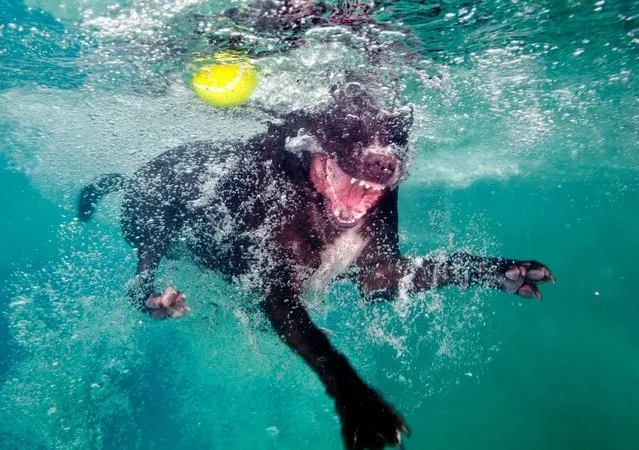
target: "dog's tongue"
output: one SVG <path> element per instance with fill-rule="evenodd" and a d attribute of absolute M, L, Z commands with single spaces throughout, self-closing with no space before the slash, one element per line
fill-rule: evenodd
<path fill-rule="evenodd" d="M 366 192 L 364 188 L 359 186 L 358 182 L 350 183 L 350 177 L 341 176 L 338 181 L 333 183 L 334 191 L 337 198 L 346 208 L 357 208 L 363 201 Z"/>
<path fill-rule="evenodd" d="M 315 178 L 314 183 L 316 187 L 325 197 L 329 211 L 341 224 L 351 226 L 357 223 L 360 219 L 377 200 L 382 194 L 383 186 L 372 182 L 357 179 L 347 174 L 331 159 L 323 156 L 316 155 L 313 160 Z"/>
<path fill-rule="evenodd" d="M 382 185 L 354 178 L 343 172 L 337 164 L 331 161 L 332 165 L 332 169 L 335 175 L 331 181 L 336 195 L 341 203 L 348 208 L 362 208 L 367 209 L 380 197 L 382 190 Z"/>

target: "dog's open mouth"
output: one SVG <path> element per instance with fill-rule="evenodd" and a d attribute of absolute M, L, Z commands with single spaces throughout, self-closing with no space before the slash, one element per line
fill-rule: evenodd
<path fill-rule="evenodd" d="M 325 155 L 317 153 L 312 156 L 311 167 L 311 179 L 317 191 L 323 195 L 329 215 L 339 227 L 347 228 L 354 227 L 383 194 L 386 185 L 350 176 L 343 171 L 334 160 Z"/>

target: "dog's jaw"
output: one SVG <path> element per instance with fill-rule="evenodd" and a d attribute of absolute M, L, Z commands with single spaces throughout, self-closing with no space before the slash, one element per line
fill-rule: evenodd
<path fill-rule="evenodd" d="M 382 195 L 387 185 L 353 177 L 345 173 L 333 159 L 321 153 L 316 153 L 312 156 L 310 168 L 310 176 L 315 189 L 323 196 L 330 221 L 339 228 L 351 228 L 357 225 L 361 220 L 376 203 Z"/>

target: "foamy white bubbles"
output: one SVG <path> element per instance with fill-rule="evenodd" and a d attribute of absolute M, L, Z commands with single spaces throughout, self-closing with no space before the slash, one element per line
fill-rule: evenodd
<path fill-rule="evenodd" d="M 250 116 L 232 116 L 226 115 L 196 100 L 191 92 L 177 82 L 164 96 L 137 96 L 132 93 L 102 92 L 93 89 L 63 90 L 44 88 L 36 90 L 25 88 L 11 90 L 0 94 L 0 121 L 13 124 L 9 132 L 5 154 L 14 167 L 29 174 L 33 183 L 46 196 L 56 201 L 66 200 L 70 206 L 75 205 L 74 195 L 79 188 L 101 174 L 112 172 L 130 174 L 141 165 L 169 148 L 187 142 L 201 140 L 229 140 L 245 138 L 263 129 L 263 125 Z"/>

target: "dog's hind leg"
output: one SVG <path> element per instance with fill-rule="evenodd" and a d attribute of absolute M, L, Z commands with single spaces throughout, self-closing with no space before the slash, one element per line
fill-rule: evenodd
<path fill-rule="evenodd" d="M 128 292 L 129 298 L 132 304 L 141 311 L 150 314 L 153 318 L 160 319 L 171 317 L 179 317 L 189 310 L 189 307 L 184 304 L 185 296 L 184 294 L 171 287 L 167 288 L 162 294 L 156 294 L 154 287 L 155 274 L 160 264 L 162 252 L 152 248 L 146 248 L 139 252 L 139 259 L 136 274 L 130 284 Z"/>
<path fill-rule="evenodd" d="M 146 304 L 147 300 L 155 293 L 154 286 L 155 273 L 159 266 L 162 255 L 150 247 L 138 252 L 138 264 L 136 274 L 130 284 L 128 292 L 130 300 L 134 307 L 145 312 L 149 312 Z"/>
<path fill-rule="evenodd" d="M 162 208 L 161 200 L 155 195 L 144 195 L 145 191 L 126 192 L 122 220 L 122 228 L 124 237 L 135 250 L 138 258 L 138 263 L 135 276 L 131 282 L 128 291 L 129 298 L 133 306 L 155 318 L 176 317 L 180 316 L 189 309 L 184 305 L 184 295 L 169 287 L 163 294 L 158 294 L 154 288 L 155 274 L 172 241 L 181 228 L 181 215 L 169 208 Z"/>
<path fill-rule="evenodd" d="M 167 289 L 163 294 L 158 294 L 154 287 L 155 274 L 169 247 L 182 228 L 186 214 L 182 206 L 183 202 L 180 196 L 179 186 L 165 182 L 171 173 L 161 167 L 152 175 L 143 173 L 132 178 L 124 195 L 123 208 L 121 217 L 123 237 L 135 249 L 138 259 L 136 274 L 129 286 L 129 297 L 133 306 L 155 318 L 174 317 L 181 316 L 187 309 L 184 304 L 184 295 L 171 288 Z"/>

